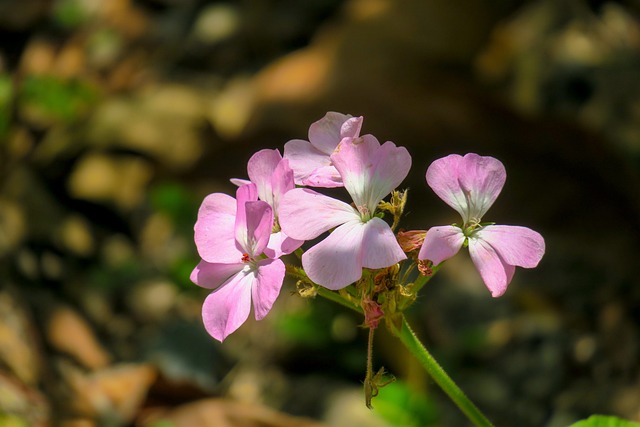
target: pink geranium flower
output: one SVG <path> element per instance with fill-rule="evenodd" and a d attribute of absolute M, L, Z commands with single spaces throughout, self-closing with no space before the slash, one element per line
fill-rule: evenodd
<path fill-rule="evenodd" d="M 437 195 L 462 216 L 462 225 L 439 226 L 429 229 L 418 257 L 421 260 L 431 260 L 435 266 L 456 254 L 463 246 L 468 245 L 471 257 L 484 282 L 494 297 L 503 295 L 515 272 L 515 266 L 530 268 L 536 267 L 545 252 L 545 242 L 540 234 L 526 227 L 487 224 L 481 223 L 482 218 L 498 196 L 506 180 L 506 172 L 502 163 L 497 159 L 470 153 L 464 156 L 452 155 L 434 161 L 429 167 L 426 173 L 427 182 Z"/>
<path fill-rule="evenodd" d="M 308 135 L 309 141 L 295 139 L 286 143 L 284 147 L 284 157 L 289 160 L 290 165 L 294 172 L 295 184 L 329 188 L 343 186 L 342 180 L 339 173 L 331 161 L 331 155 L 343 138 L 348 137 L 354 138 L 359 136 L 363 120 L 362 116 L 355 118 L 351 116 L 335 112 L 328 112 L 324 117 L 310 126 Z"/>
<path fill-rule="evenodd" d="M 406 258 L 388 224 L 374 214 L 379 202 L 402 182 L 411 167 L 411 158 L 405 147 L 397 147 L 391 141 L 381 145 L 371 134 L 356 138 L 345 137 L 331 156 L 331 161 L 339 173 L 346 189 L 353 198 L 354 206 L 307 189 L 295 189 L 285 193 L 280 206 L 280 221 L 283 231 L 293 238 L 304 240 L 310 240 L 331 229 L 336 228 L 328 237 L 305 252 L 302 257 L 302 265 L 309 278 L 318 284 L 333 290 L 341 289 L 361 278 L 363 267 L 375 269 L 388 267 Z"/>
<path fill-rule="evenodd" d="M 258 200 L 256 186 L 248 183 L 237 190 L 237 201 L 225 194 L 215 193 L 206 197 L 199 210 L 195 230 L 195 243 L 202 260 L 192 272 L 191 279 L 196 285 L 214 290 L 203 302 L 202 314 L 205 328 L 210 335 L 221 342 L 247 320 L 253 302 L 255 318 L 260 321 L 270 310 L 281 289 L 285 273 L 285 266 L 281 260 L 265 258 L 262 255 L 270 238 L 273 221 L 273 211 L 268 203 Z"/>
<path fill-rule="evenodd" d="M 288 160 L 283 158 L 278 150 L 263 149 L 254 154 L 250 159 L 247 166 L 249 181 L 240 179 L 231 179 L 232 183 L 240 186 L 249 183 L 254 183 L 257 188 L 258 198 L 266 202 L 272 207 L 274 214 L 274 221 L 271 235 L 264 253 L 271 258 L 277 258 L 283 255 L 291 253 L 301 246 L 305 242 L 290 238 L 280 230 L 279 219 L 279 206 L 282 196 L 287 192 L 295 188 L 293 173 Z"/>

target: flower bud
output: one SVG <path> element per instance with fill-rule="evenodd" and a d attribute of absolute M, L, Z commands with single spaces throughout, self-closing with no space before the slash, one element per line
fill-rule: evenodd
<path fill-rule="evenodd" d="M 404 252 L 407 253 L 417 250 L 421 247 L 426 236 L 427 230 L 411 230 L 409 231 L 399 231 L 397 234 L 397 239 L 399 244 Z"/>

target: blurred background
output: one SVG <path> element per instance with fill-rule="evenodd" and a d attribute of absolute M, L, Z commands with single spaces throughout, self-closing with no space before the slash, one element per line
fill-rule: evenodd
<path fill-rule="evenodd" d="M 281 148 L 290 138 L 306 139 L 309 125 L 331 110 L 365 117 L 363 131 L 407 147 L 413 157 L 405 230 L 457 222 L 456 213 L 434 196 L 423 181 L 428 164 L 443 154 L 471 152 L 497 157 L 507 166 L 507 186 L 485 220 L 528 226 L 544 234 L 548 250 L 537 270 L 518 270 L 506 296 L 493 300 L 464 253 L 451 260 L 427 286 L 408 314 L 420 337 L 469 396 L 499 426 L 562 427 L 594 413 L 613 414 L 640 422 L 640 178 L 640 5 L 637 1 L 563 0 L 236 0 L 0 0 L 0 425 L 85 427 L 332 426 L 465 426 L 465 418 L 384 330 L 376 334 L 374 367 L 384 366 L 399 379 L 381 391 L 372 411 L 365 409 L 362 390 L 366 357 L 366 334 L 360 317 L 322 300 L 307 300 L 295 295 L 295 284 L 287 282 L 273 311 L 260 323 L 251 319 L 220 346 L 201 326 L 200 305 L 207 293 L 187 280 L 198 259 L 193 242 L 193 226 L 201 199 L 212 191 L 234 192 L 229 177 L 246 177 L 246 161 L 258 148 Z"/>

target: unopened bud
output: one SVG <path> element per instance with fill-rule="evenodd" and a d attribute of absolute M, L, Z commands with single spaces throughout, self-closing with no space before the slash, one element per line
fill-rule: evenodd
<path fill-rule="evenodd" d="M 296 284 L 296 290 L 300 297 L 305 298 L 313 298 L 317 295 L 317 291 L 316 287 L 308 283 L 301 281 L 297 281 Z"/>
<path fill-rule="evenodd" d="M 377 328 L 381 319 L 385 316 L 381 306 L 376 302 L 366 297 L 362 302 L 362 306 L 364 313 L 365 317 L 364 326 L 373 329 Z"/>
<path fill-rule="evenodd" d="M 417 250 L 421 247 L 426 236 L 427 230 L 411 230 L 409 231 L 399 231 L 397 235 L 397 239 L 400 246 L 405 253 L 408 253 Z"/>
<path fill-rule="evenodd" d="M 417 264 L 419 272 L 423 275 L 426 276 L 431 276 L 433 273 L 432 266 L 432 262 L 428 260 L 418 260 Z"/>

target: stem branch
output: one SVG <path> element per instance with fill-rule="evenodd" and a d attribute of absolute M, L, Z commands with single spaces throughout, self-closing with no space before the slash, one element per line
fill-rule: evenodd
<path fill-rule="evenodd" d="M 363 312 L 362 308 L 350 302 L 350 301 L 343 297 L 337 292 L 332 291 L 321 286 L 317 286 L 317 294 L 327 299 L 337 303 L 360 313 L 364 313 Z"/>
<path fill-rule="evenodd" d="M 493 427 L 493 425 L 486 417 L 469 399 L 448 375 L 417 337 L 402 314 L 402 323 L 400 329 L 391 328 L 392 332 L 396 335 L 405 346 L 418 360 L 427 372 L 476 427 Z M 317 291 L 319 295 L 353 310 L 362 313 L 362 307 L 356 305 L 336 292 L 318 286 Z M 369 380 L 369 386 L 376 385 L 371 381 L 372 369 L 371 363 L 372 357 L 372 348 L 368 347 L 367 376 L 365 383 L 365 395 L 367 391 L 367 380 Z M 418 288 L 424 286 L 430 277 L 422 276 L 416 283 Z M 372 343 L 372 329 L 370 331 L 369 347 Z M 368 407 L 371 399 L 367 397 Z M 437 266 L 433 272 L 437 271 Z"/>

